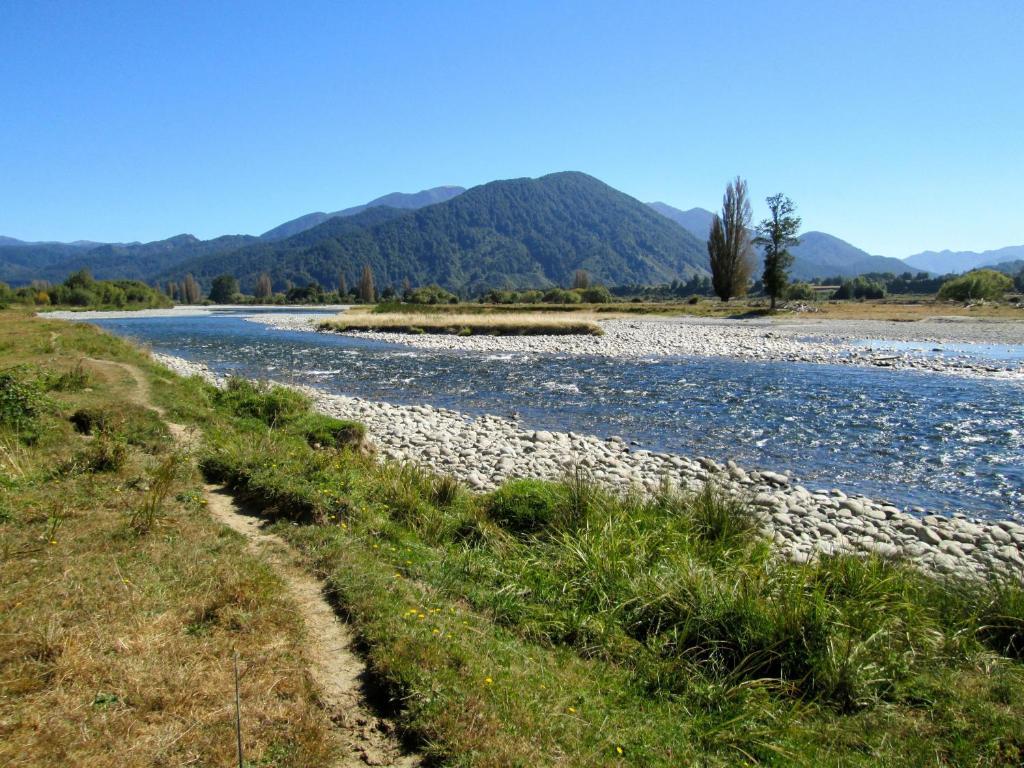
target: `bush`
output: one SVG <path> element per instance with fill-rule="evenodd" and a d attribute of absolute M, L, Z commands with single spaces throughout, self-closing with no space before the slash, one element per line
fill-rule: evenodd
<path fill-rule="evenodd" d="M 812 301 L 817 297 L 813 287 L 806 283 L 794 283 L 787 286 L 785 298 L 792 301 Z"/>
<path fill-rule="evenodd" d="M 579 291 L 582 301 L 588 303 L 595 303 L 599 304 L 610 303 L 612 300 L 611 294 L 607 288 L 603 286 L 592 286 Z"/>
<path fill-rule="evenodd" d="M 124 467 L 127 462 L 128 450 L 126 443 L 118 437 L 102 434 L 95 439 L 86 449 L 79 454 L 78 461 L 86 471 L 93 473 L 118 471 Z"/>
<path fill-rule="evenodd" d="M 325 415 L 317 413 L 310 413 L 298 418 L 291 426 L 293 430 L 302 435 L 311 446 L 315 446 L 338 448 L 360 448 L 364 443 L 366 431 L 364 425 L 354 421 L 341 420 Z"/>
<path fill-rule="evenodd" d="M 548 289 L 543 295 L 542 301 L 546 303 L 563 304 L 577 304 L 581 302 L 581 297 L 579 293 L 572 291 L 559 288 Z"/>
<path fill-rule="evenodd" d="M 157 452 L 171 444 L 171 437 L 167 427 L 157 414 L 142 406 L 129 403 L 121 403 L 114 406 L 105 406 L 79 409 L 69 419 L 77 431 L 83 434 L 101 436 L 118 439 L 152 452 Z"/>
<path fill-rule="evenodd" d="M 22 439 L 30 442 L 38 436 L 38 420 L 48 403 L 43 393 L 38 381 L 29 378 L 25 368 L 10 368 L 0 372 L 0 426 L 7 427 L 18 433 Z"/>
<path fill-rule="evenodd" d="M 310 411 L 310 400 L 306 395 L 291 389 L 274 385 L 233 377 L 228 379 L 226 386 L 215 394 L 216 403 L 227 408 L 237 416 L 256 419 L 269 426 L 281 426 Z"/>
<path fill-rule="evenodd" d="M 939 289 L 938 296 L 939 300 L 971 301 L 980 300 L 1000 301 L 1005 293 L 1013 288 L 1013 282 L 1010 277 L 1000 272 L 989 269 L 978 269 L 947 281 Z"/>
<path fill-rule="evenodd" d="M 512 532 L 524 534 L 534 533 L 551 526 L 558 520 L 566 501 L 564 489 L 557 484 L 544 481 L 524 479 L 508 481 L 487 497 L 484 503 L 486 513 L 492 520 Z"/>
<path fill-rule="evenodd" d="M 834 299 L 846 300 L 853 299 L 881 299 L 887 294 L 884 284 L 861 276 L 852 279 L 844 281 L 833 295 Z"/>
<path fill-rule="evenodd" d="M 455 304 L 459 303 L 458 297 L 435 284 L 430 286 L 421 287 L 407 291 L 403 297 L 407 302 L 415 304 L 431 305 L 442 304 Z"/>

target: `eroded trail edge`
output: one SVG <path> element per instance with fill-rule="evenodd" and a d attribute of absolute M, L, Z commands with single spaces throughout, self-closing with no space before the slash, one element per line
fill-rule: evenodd
<path fill-rule="evenodd" d="M 338 766 L 414 766 L 420 764 L 416 756 L 404 754 L 392 723 L 373 714 L 366 704 L 362 683 L 366 670 L 364 662 L 354 651 L 354 638 L 346 626 L 341 622 L 324 596 L 322 584 L 302 571 L 294 562 L 291 547 L 279 537 L 262 530 L 263 524 L 260 518 L 245 513 L 228 490 L 207 484 L 204 489 L 210 514 L 216 520 L 245 537 L 253 551 L 271 565 L 284 582 L 293 601 L 302 616 L 308 635 L 308 643 L 305 649 L 310 661 L 310 672 L 321 693 L 322 700 L 338 730 L 347 753 Z"/>

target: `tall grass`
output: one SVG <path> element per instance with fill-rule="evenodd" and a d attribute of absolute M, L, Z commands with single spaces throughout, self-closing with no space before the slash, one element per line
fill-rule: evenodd
<path fill-rule="evenodd" d="M 548 729 L 535 698 L 544 694 L 530 666 L 551 655 L 543 668 L 552 686 L 588 670 L 578 698 L 636 740 L 644 727 L 642 763 L 671 765 L 681 727 L 696 760 L 725 755 L 758 761 L 793 754 L 851 756 L 832 742 L 832 731 L 876 744 L 914 742 L 910 753 L 919 757 L 940 748 L 957 755 L 996 754 L 1000 728 L 1024 738 L 1024 727 L 1012 713 L 1020 698 L 1013 687 L 1024 682 L 1018 659 L 1024 635 L 1024 595 L 1019 584 L 963 585 L 932 580 L 906 565 L 875 558 L 835 556 L 802 566 L 777 558 L 749 509 L 709 487 L 694 495 L 664 487 L 654 498 L 612 495 L 577 470 L 558 482 L 511 480 L 490 494 L 471 495 L 453 482 L 409 464 L 376 461 L 352 452 L 314 450 L 296 425 L 301 416 L 270 426 L 236 422 L 210 434 L 202 466 L 287 517 L 319 521 L 319 527 L 279 527 L 325 570 L 339 569 L 338 593 L 373 649 L 374 664 L 401 685 L 396 696 L 445 696 L 494 716 L 506 750 L 526 748 L 509 734 L 518 728 L 536 735 L 553 749 L 577 750 Z M 475 683 L 458 672 L 504 656 L 511 642 L 526 662 L 509 662 L 523 682 L 517 700 L 479 700 Z M 413 620 L 430 622 L 434 610 L 466 616 L 476 639 L 461 651 L 454 624 L 434 620 L 425 642 L 390 601 L 409 590 L 441 608 L 413 609 Z M 411 715 L 427 733 L 442 734 L 457 749 L 473 749 L 467 727 L 428 707 Z M 941 728 L 911 737 L 921 701 L 942 702 Z M 373 581 L 383 570 L 395 580 L 368 595 L 343 585 L 349 579 Z M 964 717 L 978 732 L 946 741 Z M 653 720 L 645 725 L 632 723 L 626 714 L 643 711 Z M 961 703 L 948 697 L 958 685 L 972 691 Z M 879 730 L 867 738 L 856 724 L 869 721 Z"/>

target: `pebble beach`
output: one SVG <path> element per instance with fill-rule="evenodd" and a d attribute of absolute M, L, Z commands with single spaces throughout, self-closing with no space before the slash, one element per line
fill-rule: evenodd
<path fill-rule="evenodd" d="M 723 464 L 704 456 L 691 457 L 633 449 L 624 439 L 525 429 L 513 421 L 494 416 L 471 417 L 452 410 L 423 405 L 405 406 L 327 393 L 304 386 L 319 411 L 338 418 L 358 420 L 366 425 L 370 438 L 380 457 L 414 462 L 432 470 L 453 476 L 475 491 L 486 492 L 509 478 L 557 479 L 579 469 L 612 491 L 654 493 L 666 483 L 684 491 L 697 492 L 709 483 L 726 494 L 746 502 L 756 514 L 764 534 L 773 540 L 781 555 L 802 563 L 824 554 L 850 552 L 905 559 L 933 574 L 972 578 L 996 575 L 1016 579 L 1024 578 L 1024 527 L 1011 520 L 990 521 L 965 515 L 939 516 L 919 507 L 902 509 L 886 501 L 847 493 L 838 488 L 808 488 L 792 480 L 788 474 L 744 469 L 731 461 Z M 154 358 L 180 375 L 198 375 L 217 384 L 217 378 L 203 365 L 157 353 Z"/>

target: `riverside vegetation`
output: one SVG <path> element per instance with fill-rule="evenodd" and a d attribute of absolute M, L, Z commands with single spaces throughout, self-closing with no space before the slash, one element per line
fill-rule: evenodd
<path fill-rule="evenodd" d="M 83 325 L 32 319 L 21 311 L 0 312 L 0 764 L 14 766 L 73 765 L 232 765 L 235 754 L 231 653 L 237 649 L 242 659 L 243 736 L 252 765 L 301 766 L 328 764 L 335 753 L 328 722 L 306 669 L 305 632 L 278 578 L 263 561 L 248 553 L 241 538 L 211 521 L 203 502 L 203 481 L 186 449 L 174 441 L 164 420 L 143 404 L 131 370 L 169 399 L 183 385 L 131 345 Z"/>
<path fill-rule="evenodd" d="M 352 623 L 374 675 L 400 707 L 399 721 L 428 757 L 452 765 L 1018 765 L 1024 756 L 1024 594 L 1018 584 L 934 580 L 911 568 L 878 558 L 828 557 L 801 566 L 776 557 L 745 510 L 709 488 L 693 496 L 664 489 L 650 498 L 612 496 L 576 472 L 561 482 L 512 480 L 487 495 L 403 463 L 380 461 L 362 448 L 363 430 L 315 413 L 301 392 L 237 380 L 218 390 L 198 379 L 182 380 L 127 345 L 87 328 L 3 315 L 5 359 L 39 363 L 43 354 L 61 353 L 52 375 L 8 373 L 45 389 L 65 374 L 76 379 L 75 357 L 98 356 L 132 363 L 145 374 L 170 419 L 194 425 L 203 435 L 198 465 L 278 520 L 274 528 L 326 579 L 336 605 Z M 90 492 L 53 494 L 55 455 L 36 452 L 96 450 L 107 420 L 88 410 L 75 420 L 98 436 L 82 437 L 66 419 L 82 409 L 130 400 L 114 369 L 99 366 L 85 391 L 45 395 L 70 401 L 52 413 L 41 407 L 34 436 L 23 421 L 37 418 L 22 395 L 4 395 L 4 678 L 31 681 L 26 690 L 3 688 L 4 745 L 40 759 L 44 742 L 33 718 L 51 719 L 56 730 L 84 718 L 88 728 L 151 729 L 178 706 L 209 726 L 180 735 L 172 747 L 223 765 L 231 743 L 230 717 L 203 710 L 233 644 L 271 678 L 247 680 L 247 713 L 284 706 L 278 691 L 288 687 L 292 720 L 264 717 L 262 764 L 322 764 L 315 751 L 327 749 L 308 689 L 303 688 L 301 645 L 293 644 L 300 630 L 275 601 L 275 580 L 187 500 L 196 480 L 183 469 L 182 501 L 169 501 L 156 518 L 156 533 L 133 527 L 127 469 L 73 474 Z M 58 666 L 75 661 L 83 638 L 115 651 L 96 680 Z M 159 703 L 142 707 L 145 675 L 128 676 L 121 667 L 127 657 L 141 670 L 199 670 L 186 691 L 175 673 L 153 683 Z M 161 456 L 127 442 L 123 455 L 152 467 Z M 46 506 L 64 498 L 57 535 L 47 528 Z M 64 595 L 69 562 L 80 569 L 75 601 Z M 28 627 L 60 627 L 43 648 Z M 225 570 L 199 578 L 182 563 Z M 35 547 L 33 564 L 8 552 Z M 109 594 L 123 590 L 127 599 L 110 606 Z M 97 632 L 89 609 L 106 617 Z M 148 415 L 144 436 L 160 430 Z M 159 643 L 135 633 L 160 632 Z"/>

